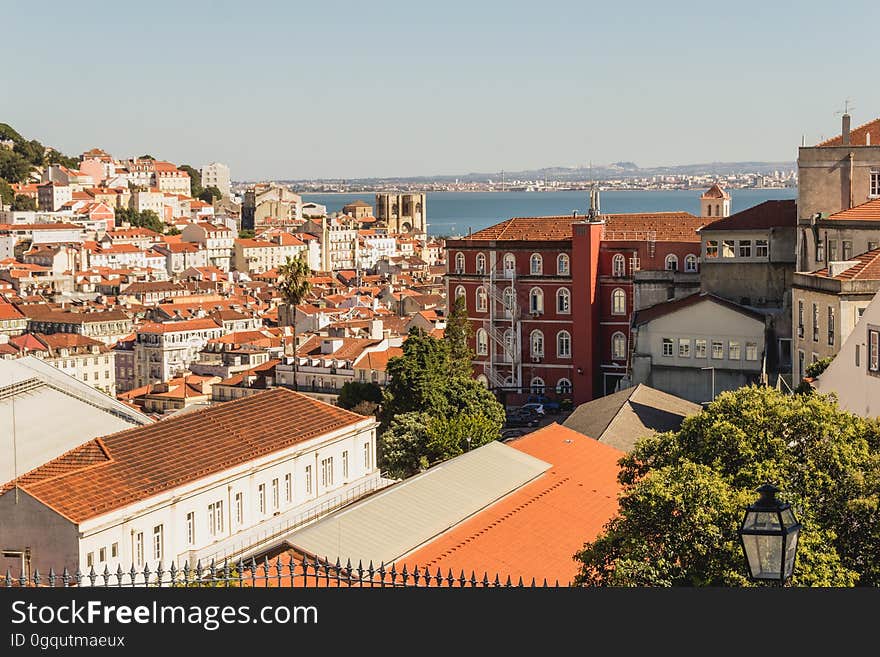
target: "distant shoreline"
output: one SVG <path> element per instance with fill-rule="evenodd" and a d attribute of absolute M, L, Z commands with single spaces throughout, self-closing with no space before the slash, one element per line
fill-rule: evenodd
<path fill-rule="evenodd" d="M 301 195 L 314 195 L 329 196 L 359 194 L 394 193 L 404 194 L 411 193 L 453 193 L 457 194 L 476 193 L 512 193 L 523 194 L 589 192 L 588 188 L 582 189 L 567 189 L 517 190 L 419 190 L 415 189 L 407 190 L 392 189 L 388 190 L 355 191 L 341 192 L 317 191 L 307 191 L 295 192 Z M 675 188 L 661 189 L 625 188 L 603 188 L 600 184 L 600 188 L 603 193 L 624 192 L 646 192 L 655 193 L 679 191 L 705 191 L 705 187 Z M 788 187 L 725 187 L 725 191 L 732 192 L 742 190 L 796 190 L 798 186 Z"/>

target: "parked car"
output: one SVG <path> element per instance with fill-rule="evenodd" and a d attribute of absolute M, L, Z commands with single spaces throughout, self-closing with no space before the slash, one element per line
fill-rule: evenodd
<path fill-rule="evenodd" d="M 540 423 L 541 417 L 529 410 L 517 409 L 517 410 L 507 414 L 505 426 L 508 427 L 532 427 L 536 426 Z"/>
<path fill-rule="evenodd" d="M 503 429 L 501 433 L 501 438 L 502 442 L 520 437 L 524 435 L 527 432 L 520 428 Z"/>
<path fill-rule="evenodd" d="M 523 410 L 527 410 L 537 415 L 542 418 L 546 415 L 547 412 L 543 404 L 533 402 L 525 404 L 520 408 Z"/>
<path fill-rule="evenodd" d="M 527 400 L 527 405 L 533 403 L 542 405 L 547 413 L 556 413 L 560 412 L 561 408 L 560 402 L 551 399 L 543 395 L 530 395 Z"/>

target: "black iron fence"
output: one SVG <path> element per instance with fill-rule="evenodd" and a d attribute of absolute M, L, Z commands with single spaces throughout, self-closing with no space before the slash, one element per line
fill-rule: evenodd
<path fill-rule="evenodd" d="M 65 567 L 59 574 L 52 569 L 45 573 L 36 570 L 15 575 L 9 570 L 0 581 L 0 587 L 186 587 L 351 587 L 374 588 L 422 587 L 443 588 L 541 587 L 559 586 L 559 581 L 549 584 L 546 578 L 538 581 L 535 577 L 526 582 L 520 576 L 514 581 L 510 576 L 490 575 L 485 572 L 480 576 L 472 570 L 468 576 L 462 569 L 457 576 L 451 569 L 444 574 L 438 567 L 435 572 L 426 566 L 422 568 L 381 564 L 376 568 L 371 561 L 366 567 L 360 561 L 355 567 L 349 560 L 344 566 L 338 561 L 334 564 L 316 559 L 302 558 L 298 561 L 280 555 L 274 558 L 250 559 L 203 566 L 200 561 L 194 568 L 186 564 L 179 568 L 174 564 L 164 570 L 160 562 L 153 571 L 147 564 L 140 570 L 133 566 L 127 571 L 118 566 L 113 572 L 106 565 L 102 572 L 96 572 L 92 566 L 86 574 L 77 569 L 73 574 Z"/>

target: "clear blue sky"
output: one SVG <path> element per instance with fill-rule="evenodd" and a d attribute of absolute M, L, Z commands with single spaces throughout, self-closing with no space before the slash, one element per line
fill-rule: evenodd
<path fill-rule="evenodd" d="M 837 131 L 841 120 L 834 113 L 848 96 L 854 99 L 853 124 L 880 116 L 877 53 L 861 25 L 873 25 L 880 12 L 875 2 L 594 2 L 590 1 L 470 2 L 275 2 L 257 1 L 110 3 L 82 0 L 68 3 L 14 2 L 4 7 L 0 117 L 25 135 L 73 154 L 97 145 L 118 157 L 150 154 L 179 163 L 228 162 L 235 180 L 452 174 L 631 160 L 642 166 L 720 161 L 794 161 L 803 134 L 810 144 Z"/>

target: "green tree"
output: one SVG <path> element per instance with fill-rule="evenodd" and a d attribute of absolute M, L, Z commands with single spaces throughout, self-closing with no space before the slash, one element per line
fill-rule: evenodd
<path fill-rule="evenodd" d="M 144 159 L 155 160 L 155 159 L 152 155 L 148 154 L 143 154 L 145 155 L 142 155 L 138 158 L 143 160 L 145 160 Z"/>
<path fill-rule="evenodd" d="M 54 149 L 51 148 L 47 150 L 44 160 L 44 164 L 55 164 L 64 166 L 73 169 L 78 169 L 80 163 L 79 159 L 65 155 Z"/>
<path fill-rule="evenodd" d="M 11 205 L 13 201 L 15 196 L 14 191 L 9 183 L 5 180 L 0 177 L 0 204 L 5 205 Z"/>
<path fill-rule="evenodd" d="M 20 153 L 3 148 L 0 148 L 0 177 L 12 183 L 19 183 L 26 182 L 29 174 L 33 167 Z"/>
<path fill-rule="evenodd" d="M 449 378 L 451 362 L 448 343 L 428 336 L 420 329 L 414 328 L 410 332 L 402 347 L 403 352 L 401 356 L 389 359 L 386 371 L 390 380 L 384 392 L 383 409 L 383 423 L 387 428 L 394 417 L 410 412 L 435 410 L 444 412 L 447 406 L 445 391 Z"/>
<path fill-rule="evenodd" d="M 24 158 L 31 166 L 38 166 L 43 164 L 45 155 L 45 148 L 38 140 L 31 140 L 29 141 L 22 141 L 15 144 L 13 150 Z"/>
<path fill-rule="evenodd" d="M 36 201 L 30 196 L 20 194 L 15 196 L 10 207 L 14 211 L 35 211 L 37 207 Z"/>
<path fill-rule="evenodd" d="M 191 191 L 190 193 L 192 198 L 200 198 L 200 197 L 204 190 L 201 183 L 201 176 L 199 171 L 190 165 L 186 164 L 178 166 L 178 169 L 187 172 L 190 178 Z"/>
<path fill-rule="evenodd" d="M 480 446 L 498 438 L 505 419 L 504 409 L 483 385 L 453 369 L 450 343 L 427 335 L 419 329 L 413 329 L 403 344 L 403 355 L 389 360 L 387 371 L 390 381 L 383 393 L 383 402 L 380 416 L 382 432 L 379 443 L 379 460 L 382 470 L 396 477 L 406 477 L 434 464 Z"/>
<path fill-rule="evenodd" d="M 830 356 L 808 364 L 803 375 L 808 378 L 813 378 L 817 377 L 824 372 L 831 363 L 834 357 Z M 795 393 L 802 394 L 812 394 L 814 390 L 811 384 L 804 379 L 794 390 Z"/>
<path fill-rule="evenodd" d="M 452 304 L 451 311 L 448 316 L 443 338 L 449 345 L 450 351 L 451 365 L 455 374 L 470 377 L 473 371 L 472 362 L 474 355 L 469 346 L 469 341 L 473 335 L 473 328 L 467 316 L 467 309 L 465 297 L 456 297 Z"/>
<path fill-rule="evenodd" d="M 350 410 L 362 402 L 371 402 L 377 405 L 382 402 L 382 390 L 377 384 L 369 382 L 349 381 L 344 384 L 340 390 L 337 403 L 340 407 Z"/>
<path fill-rule="evenodd" d="M 818 395 L 785 395 L 769 387 L 752 386 L 720 394 L 704 411 L 685 420 L 680 430 L 643 438 L 621 461 L 620 482 L 624 485 L 618 516 L 574 557 L 583 564 L 575 583 L 591 585 L 747 585 L 746 569 L 736 533 L 745 505 L 756 499 L 755 489 L 766 481 L 775 481 L 795 508 L 803 525 L 793 585 L 809 586 L 880 585 L 880 473 L 880 432 L 876 421 L 863 419 L 839 409 L 833 397 Z"/>
<path fill-rule="evenodd" d="M 181 230 L 175 226 L 171 226 L 166 229 L 164 233 L 165 235 L 174 236 L 179 235 L 181 234 Z"/>
<path fill-rule="evenodd" d="M 255 236 L 255 231 L 252 229 L 241 229 L 239 232 L 239 237 L 243 239 L 253 239 Z"/>
<path fill-rule="evenodd" d="M 303 302 L 311 290 L 310 280 L 311 271 L 305 258 L 301 255 L 295 259 L 288 256 L 285 263 L 278 268 L 278 277 L 276 285 L 289 311 L 293 329 L 293 386 L 296 391 L 297 385 L 296 330 L 297 306 Z"/>
<path fill-rule="evenodd" d="M 204 202 L 213 204 L 214 200 L 218 200 L 222 198 L 222 192 L 215 186 L 208 186 L 199 194 L 195 196 Z"/>

